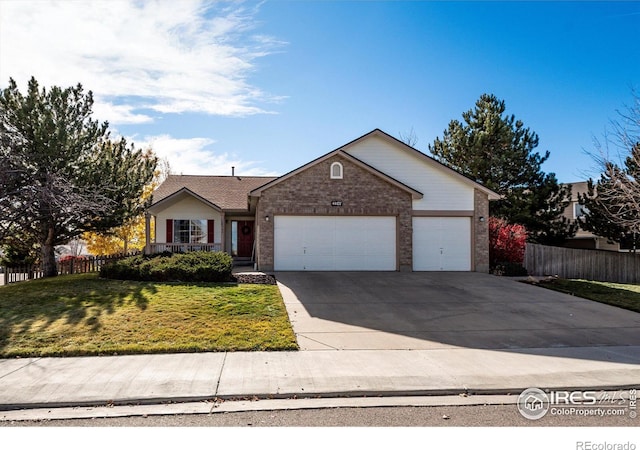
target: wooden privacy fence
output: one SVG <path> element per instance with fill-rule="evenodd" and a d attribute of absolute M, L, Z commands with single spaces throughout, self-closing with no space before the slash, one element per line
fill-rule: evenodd
<path fill-rule="evenodd" d="M 110 262 L 119 260 L 129 256 L 140 254 L 140 252 L 131 252 L 133 253 L 101 256 L 92 256 L 64 257 L 57 261 L 56 266 L 59 275 L 95 272 L 99 271 L 102 266 Z M 17 267 L 3 267 L 4 275 L 4 284 L 7 284 L 41 278 L 43 278 L 43 272 L 42 267 L 39 263 L 34 265 Z"/>
<path fill-rule="evenodd" d="M 623 283 L 640 283 L 640 254 L 630 253 L 620 253 L 611 251 L 576 249 L 546 246 L 527 243 L 525 252 L 524 265 L 530 275 L 543 276 L 556 276 L 569 279 L 579 279 Z"/>

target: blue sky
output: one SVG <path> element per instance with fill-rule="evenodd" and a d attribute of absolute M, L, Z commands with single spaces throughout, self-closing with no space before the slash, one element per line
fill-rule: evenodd
<path fill-rule="evenodd" d="M 507 110 L 540 136 L 539 152 L 552 152 L 543 170 L 556 173 L 561 183 L 581 180 L 594 166 L 584 150 L 593 150 L 593 137 L 602 137 L 609 121 L 632 99 L 632 88 L 640 89 L 640 2 L 465 2 L 305 1 L 221 2 L 177 1 L 135 2 L 2 0 L 0 4 L 0 87 L 12 76 L 23 89 L 32 74 L 45 86 L 81 84 L 95 93 L 95 118 L 109 121 L 114 134 L 122 134 L 140 146 L 151 146 L 177 173 L 228 174 L 234 164 L 239 175 L 283 174 L 377 127 L 397 137 L 414 132 L 418 149 L 428 154 L 428 145 L 484 93 L 492 93 L 506 102 Z"/>

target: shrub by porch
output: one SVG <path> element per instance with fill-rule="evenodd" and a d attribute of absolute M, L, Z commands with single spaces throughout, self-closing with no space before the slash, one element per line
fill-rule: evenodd
<path fill-rule="evenodd" d="M 140 281 L 171 281 L 194 282 L 219 282 L 230 281 L 233 264 L 232 257 L 224 252 L 201 252 L 182 253 L 164 253 L 153 255 L 139 255 L 124 259 L 105 266 L 100 270 L 100 276 L 104 278 Z"/>

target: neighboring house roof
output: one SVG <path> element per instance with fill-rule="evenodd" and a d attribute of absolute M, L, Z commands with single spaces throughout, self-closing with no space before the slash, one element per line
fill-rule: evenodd
<path fill-rule="evenodd" d="M 582 181 L 580 182 L 566 183 L 567 186 L 568 184 L 571 188 L 571 201 L 575 202 L 578 201 L 578 194 L 584 194 L 588 192 L 588 182 L 586 181 Z"/>
<path fill-rule="evenodd" d="M 370 172 L 391 184 L 411 194 L 413 199 L 418 199 L 423 197 L 422 193 L 391 177 L 367 164 L 355 157 L 339 149 L 328 153 L 298 168 L 251 191 L 250 195 L 252 196 L 259 197 L 263 190 L 271 187 L 303 171 L 312 166 L 328 159 L 334 156 L 338 155 L 360 167 Z"/>
<path fill-rule="evenodd" d="M 152 199 L 152 207 L 161 204 L 164 200 L 177 195 L 181 192 L 190 194 L 200 198 L 213 206 L 223 210 L 239 211 L 248 209 L 248 192 L 275 179 L 275 177 L 216 176 L 178 175 L 169 175 L 161 185 L 154 191 Z"/>

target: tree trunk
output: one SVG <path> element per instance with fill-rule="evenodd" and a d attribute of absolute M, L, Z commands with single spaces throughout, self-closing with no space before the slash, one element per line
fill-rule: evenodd
<path fill-rule="evenodd" d="M 54 234 L 55 232 L 53 227 L 49 227 L 47 231 L 45 240 L 41 244 L 42 263 L 43 273 L 43 277 L 54 277 L 58 275 L 55 257 Z"/>

